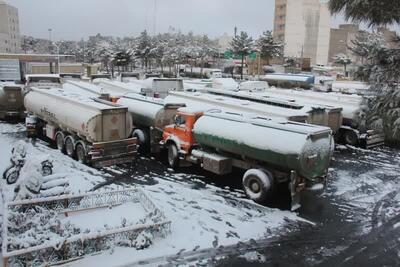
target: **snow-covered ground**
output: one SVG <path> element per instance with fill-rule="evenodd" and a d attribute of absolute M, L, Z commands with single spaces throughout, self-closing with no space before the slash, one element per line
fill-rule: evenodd
<path fill-rule="evenodd" d="M 252 240 L 278 240 L 284 236 L 310 229 L 318 235 L 319 228 L 324 229 L 326 223 L 328 231 L 338 231 L 338 239 L 342 233 L 334 225 L 350 226 L 352 233 L 361 236 L 366 235 L 400 213 L 400 150 L 381 148 L 374 150 L 365 150 L 354 148 L 345 148 L 335 153 L 327 188 L 319 201 L 325 202 L 336 214 L 328 215 L 337 220 L 331 227 L 323 218 L 308 216 L 312 222 L 304 219 L 298 214 L 258 205 L 244 198 L 242 190 L 223 188 L 204 182 L 201 177 L 195 174 L 176 173 L 166 168 L 156 171 L 155 160 L 143 158 L 138 162 L 143 166 L 109 168 L 99 171 L 78 163 L 41 141 L 34 143 L 24 137 L 24 126 L 0 123 L 0 173 L 8 165 L 12 147 L 19 139 L 26 143 L 29 155 L 34 156 L 48 155 L 54 160 L 54 172 L 68 178 L 71 193 L 85 192 L 94 188 L 105 190 L 140 187 L 171 222 L 171 233 L 164 238 L 157 238 L 148 249 L 138 250 L 134 248 L 118 247 L 63 265 L 68 266 L 128 266 L 145 262 L 151 262 L 146 266 L 152 266 L 153 262 L 167 263 L 171 259 L 209 249 L 217 251 L 221 246 L 225 247 Z M 105 225 L 118 225 L 123 219 L 138 220 L 144 215 L 135 204 L 130 204 L 103 211 L 99 210 L 84 214 L 76 214 L 66 219 L 83 229 L 91 228 L 96 231 Z M 311 265 L 322 262 L 321 257 L 334 257 L 347 250 L 349 245 L 343 244 L 337 245 L 337 241 L 329 241 L 332 245 L 327 244 L 318 256 L 314 253 L 306 262 Z M 268 263 L 268 256 L 250 250 L 240 258 L 250 262 Z M 13 187 L 1 181 L 2 196 L 9 200 L 12 195 Z M 393 228 L 400 229 L 399 224 L 393 224 Z M 137 171 L 138 167 L 145 170 Z"/>
<path fill-rule="evenodd" d="M 233 193 L 233 199 L 225 198 L 218 194 L 219 188 L 207 185 L 200 189 L 184 181 L 180 175 L 166 171 L 165 175 L 174 179 L 165 179 L 164 175 L 155 175 L 149 170 L 149 174 L 129 177 L 139 181 L 153 180 L 152 185 L 121 184 L 125 188 L 139 185 L 148 196 L 165 214 L 167 218 L 172 221 L 171 234 L 164 239 L 156 240 L 152 246 L 143 250 L 137 250 L 133 248 L 115 248 L 79 261 L 67 264 L 67 266 L 115 266 L 161 256 L 174 255 L 184 252 L 229 245 L 253 239 L 267 238 L 279 235 L 288 222 L 295 223 L 305 221 L 294 213 L 272 209 L 254 204 L 250 201 L 235 198 Z M 54 166 L 54 173 L 64 175 L 69 181 L 71 193 L 85 192 L 106 181 L 112 180 L 112 172 L 117 175 L 126 172 L 117 168 L 110 168 L 103 172 L 90 168 L 75 161 L 41 141 L 34 143 L 24 137 L 24 125 L 13 125 L 0 123 L 0 144 L 1 148 L 0 165 L 0 173 L 8 166 L 12 146 L 19 140 L 26 142 L 28 158 L 32 156 L 48 155 L 52 158 Z M 136 218 L 137 220 L 142 212 L 133 207 L 114 208 L 112 212 L 113 219 L 98 220 L 92 224 L 90 221 L 100 217 L 86 215 L 75 222 L 83 228 L 88 227 L 97 228 L 105 223 L 118 224 L 122 216 Z M 5 199 L 12 200 L 13 186 L 1 181 L 2 192 Z M 105 187 L 100 190 L 121 189 L 121 185 L 116 185 L 112 184 Z M 74 221 L 74 217 L 67 219 Z"/>
<path fill-rule="evenodd" d="M 373 228 L 383 223 L 382 221 L 400 213 L 400 151 L 394 149 L 384 148 L 379 148 L 375 150 L 365 150 L 351 147 L 346 151 L 341 153 L 340 158 L 336 158 L 335 167 L 330 170 L 331 178 L 326 195 L 338 200 L 338 203 L 343 203 L 341 209 L 347 213 L 347 219 L 351 222 L 360 222 L 360 231 L 367 233 Z"/>

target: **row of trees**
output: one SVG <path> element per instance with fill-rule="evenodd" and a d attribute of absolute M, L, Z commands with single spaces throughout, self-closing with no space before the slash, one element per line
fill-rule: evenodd
<path fill-rule="evenodd" d="M 28 36 L 24 36 L 22 40 L 22 50 L 27 53 L 56 53 L 58 47 L 60 54 L 74 55 L 77 62 L 92 63 L 102 63 L 102 69 L 108 72 L 115 66 L 124 70 L 131 68 L 141 67 L 146 70 L 158 67 L 163 70 L 167 65 L 170 69 L 178 64 L 185 63 L 190 63 L 192 67 L 197 66 L 203 68 L 208 60 L 217 57 L 221 57 L 220 50 L 216 41 L 211 39 L 206 35 L 195 35 L 191 32 L 187 34 L 177 33 L 165 33 L 154 36 L 150 36 L 147 31 L 143 31 L 138 37 L 134 37 L 116 38 L 98 35 L 90 37 L 87 41 L 63 41 L 52 43 L 48 40 L 35 38 Z M 259 52 L 264 59 L 269 60 L 273 58 L 282 56 L 282 44 L 274 41 L 271 32 L 267 31 L 255 42 L 247 33 L 243 32 L 233 38 L 230 49 L 234 55 L 241 57 L 242 61 L 242 76 L 243 74 L 243 67 L 245 58 L 252 52 Z"/>
<path fill-rule="evenodd" d="M 358 69 L 357 74 L 360 78 L 368 82 L 375 93 L 373 97 L 366 98 L 357 118 L 360 124 L 366 126 L 384 130 L 388 141 L 399 144 L 400 140 L 400 38 L 396 36 L 391 45 L 386 44 L 383 39 L 379 34 L 371 33 L 365 33 L 357 37 L 353 43 L 352 52 L 361 57 L 363 64 Z M 330 8 L 333 13 L 343 13 L 347 19 L 357 22 L 364 22 L 373 28 L 391 25 L 400 25 L 400 1 L 378 0 L 329 0 Z"/>
<path fill-rule="evenodd" d="M 218 47 L 216 41 L 210 40 L 207 35 L 196 36 L 191 33 L 186 34 L 178 33 L 166 33 L 155 36 L 148 35 L 147 31 L 143 31 L 137 38 L 116 38 L 98 35 L 90 37 L 88 41 L 63 41 L 52 43 L 48 40 L 38 39 L 28 36 L 24 36 L 22 40 L 22 50 L 28 53 L 56 53 L 58 46 L 60 54 L 74 55 L 77 62 L 92 63 L 101 63 L 104 70 L 109 71 L 113 66 L 121 67 L 125 70 L 129 68 L 141 67 L 145 69 L 152 68 L 157 66 L 163 68 L 167 65 L 172 66 L 178 63 L 184 62 L 189 60 L 195 64 L 203 64 L 208 57 L 215 57 L 218 53 Z"/>
<path fill-rule="evenodd" d="M 266 31 L 255 41 L 250 37 L 249 37 L 247 33 L 242 31 L 240 34 L 234 37 L 230 44 L 230 48 L 233 54 L 240 56 L 241 60 L 241 79 L 243 79 L 244 61 L 246 56 L 253 52 L 258 52 L 261 57 L 267 60 L 268 64 L 270 59 L 281 57 L 283 56 L 283 43 L 275 40 L 272 35 L 271 31 Z"/>

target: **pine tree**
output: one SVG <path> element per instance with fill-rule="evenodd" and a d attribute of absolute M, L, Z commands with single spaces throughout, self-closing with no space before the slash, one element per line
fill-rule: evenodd
<path fill-rule="evenodd" d="M 265 31 L 262 36 L 260 36 L 256 43 L 256 45 L 261 55 L 261 57 L 266 59 L 269 65 L 269 63 L 270 59 L 281 57 L 283 54 L 283 45 L 281 42 L 275 41 L 272 35 L 271 31 Z"/>
<path fill-rule="evenodd" d="M 289 72 L 294 73 L 295 69 L 297 65 L 297 59 L 293 57 L 287 57 L 285 60 L 284 68 L 285 67 L 289 69 Z"/>
<path fill-rule="evenodd" d="M 146 30 L 144 30 L 140 35 L 138 39 L 138 44 L 136 54 L 138 57 L 138 58 L 142 59 L 142 66 L 147 70 L 150 57 L 150 55 L 152 48 L 152 42 L 151 38 L 148 34 Z"/>
<path fill-rule="evenodd" d="M 241 57 L 241 78 L 243 81 L 244 61 L 245 57 L 249 55 L 252 52 L 254 43 L 252 38 L 248 36 L 249 35 L 245 32 L 241 31 L 240 35 L 235 36 L 231 42 L 230 44 L 230 48 L 233 53 Z"/>
<path fill-rule="evenodd" d="M 356 22 L 365 22 L 372 26 L 386 25 L 393 24 L 400 24 L 400 1 L 382 0 L 329 0 L 329 6 L 333 14 L 334 13 L 343 13 L 347 20 L 352 20 Z"/>
<path fill-rule="evenodd" d="M 353 43 L 352 52 L 366 58 L 365 62 L 359 67 L 358 74 L 368 81 L 371 86 L 371 90 L 374 95 L 366 98 L 364 98 L 364 102 L 356 117 L 361 125 L 378 129 L 382 129 L 386 135 L 386 141 L 399 143 L 400 139 L 400 90 L 399 86 L 400 72 L 400 43 L 399 38 L 393 42 L 398 44 L 393 47 L 389 47 L 377 36 L 370 35 L 363 39 L 361 38 Z M 363 22 L 375 27 L 384 26 L 391 24 L 400 24 L 400 1 L 376 0 L 330 0 L 330 8 L 333 13 L 344 13 L 346 18 L 358 22 Z"/>

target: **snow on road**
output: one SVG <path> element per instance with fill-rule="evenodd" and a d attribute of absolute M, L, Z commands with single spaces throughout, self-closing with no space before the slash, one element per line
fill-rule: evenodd
<path fill-rule="evenodd" d="M 364 150 L 351 147 L 336 159 L 334 165 L 335 167 L 330 170 L 331 179 L 331 183 L 329 183 L 326 195 L 331 196 L 339 203 L 343 203 L 341 209 L 346 212 L 351 211 L 346 220 L 356 222 L 360 222 L 359 226 L 362 232 L 367 233 L 374 227 L 379 226 L 382 220 L 387 220 L 400 212 L 400 152 L 396 150 L 387 148 L 382 148 L 374 150 Z"/>
<path fill-rule="evenodd" d="M 158 183 L 151 186 L 142 186 L 144 191 L 165 214 L 168 219 L 172 221 L 171 234 L 164 239 L 158 240 L 147 250 L 139 250 L 124 248 L 120 248 L 110 251 L 106 251 L 99 255 L 88 257 L 80 261 L 64 265 L 68 266 L 112 266 L 127 265 L 131 263 L 162 256 L 173 255 L 209 248 L 216 248 L 220 246 L 226 246 L 253 239 L 272 238 L 285 232 L 284 228 L 289 221 L 295 224 L 300 221 L 307 222 L 294 213 L 272 209 L 258 205 L 246 200 L 237 200 L 233 202 L 215 194 L 217 189 L 212 186 L 208 186 L 203 189 L 195 189 L 187 182 L 170 181 L 153 175 L 153 179 Z M 138 180 L 146 179 L 146 177 L 131 177 Z"/>

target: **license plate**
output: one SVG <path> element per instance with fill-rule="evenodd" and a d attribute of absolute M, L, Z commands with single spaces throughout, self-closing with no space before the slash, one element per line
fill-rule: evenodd
<path fill-rule="evenodd" d="M 94 164 L 95 167 L 99 167 L 98 168 L 111 166 L 124 163 L 128 163 L 133 162 L 134 158 L 135 157 L 125 157 L 127 158 L 111 159 L 99 161 L 95 163 Z"/>

